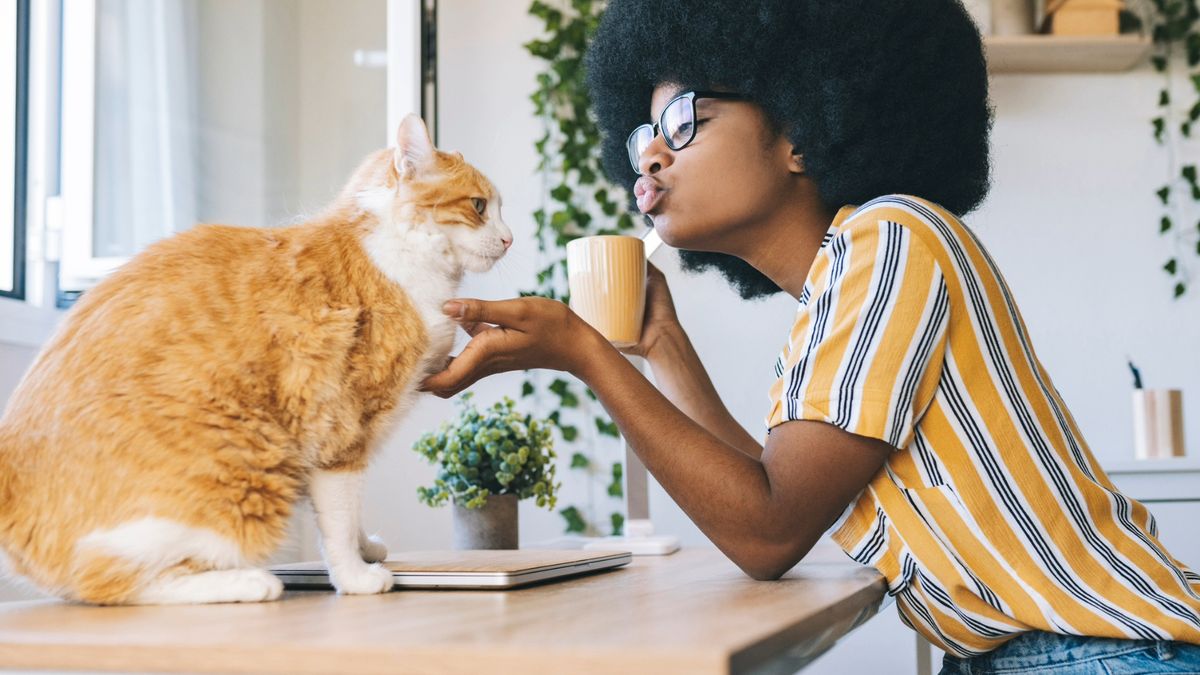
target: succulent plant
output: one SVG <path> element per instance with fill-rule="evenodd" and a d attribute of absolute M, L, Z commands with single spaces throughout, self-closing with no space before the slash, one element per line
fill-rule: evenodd
<path fill-rule="evenodd" d="M 508 397 L 481 411 L 471 402 L 471 393 L 466 393 L 457 399 L 460 410 L 455 420 L 444 422 L 436 432 L 426 433 L 414 443 L 413 449 L 439 468 L 432 487 L 418 487 L 419 500 L 430 506 L 441 506 L 451 500 L 468 508 L 481 508 L 492 494 L 515 494 L 519 499 L 534 498 L 538 506 L 553 510 L 561 484 L 555 482 L 556 466 L 550 422 L 514 411 L 514 402 Z"/>

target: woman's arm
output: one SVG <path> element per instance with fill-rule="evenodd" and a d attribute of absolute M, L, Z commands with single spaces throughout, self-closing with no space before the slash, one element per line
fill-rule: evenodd
<path fill-rule="evenodd" d="M 665 276 L 654 265 L 648 265 L 646 308 L 641 338 L 638 344 L 623 352 L 644 357 L 650 365 L 658 388 L 683 413 L 725 442 L 756 459 L 762 455 L 762 445 L 736 421 L 723 403 L 691 342 L 679 321 Z"/>
<path fill-rule="evenodd" d="M 789 422 L 774 428 L 759 461 L 711 432 L 673 405 L 598 333 L 558 302 L 537 298 L 495 302 L 465 300 L 448 303 L 448 313 L 462 321 L 474 338 L 443 372 L 428 378 L 423 387 L 442 396 L 451 396 L 482 377 L 499 372 L 539 367 L 570 371 L 591 388 L 655 478 L 705 534 L 746 573 L 757 579 L 774 579 L 793 567 L 882 466 L 892 448 L 881 441 L 865 438 L 819 422 Z"/>
<path fill-rule="evenodd" d="M 763 447 L 732 415 L 722 401 L 685 331 L 677 323 L 675 328 L 664 333 L 646 357 L 653 373 L 655 382 L 663 395 L 686 415 L 726 443 L 756 460 L 761 458 Z"/>

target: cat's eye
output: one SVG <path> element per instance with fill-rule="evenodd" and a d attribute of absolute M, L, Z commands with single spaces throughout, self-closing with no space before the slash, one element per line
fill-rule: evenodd
<path fill-rule="evenodd" d="M 485 213 L 487 206 L 487 200 L 480 198 L 471 198 L 471 202 L 473 207 L 477 214 L 481 216 Z"/>

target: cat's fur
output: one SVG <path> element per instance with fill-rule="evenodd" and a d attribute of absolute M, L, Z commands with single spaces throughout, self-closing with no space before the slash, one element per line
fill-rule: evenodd
<path fill-rule="evenodd" d="M 454 338 L 454 326 L 439 309 L 455 293 L 464 271 L 483 272 L 502 256 L 513 238 L 499 214 L 500 199 L 491 183 L 458 155 L 435 150 L 420 119 L 410 115 L 398 130 L 396 148 L 369 155 L 333 204 L 316 218 L 295 226 L 273 229 L 204 225 L 155 244 L 82 297 L 14 392 L 0 425 L 0 548 L 13 572 L 60 597 L 101 604 L 255 601 L 278 598 L 283 587 L 260 566 L 282 541 L 293 505 L 305 492 L 311 496 L 334 585 L 344 593 L 377 593 L 391 588 L 392 576 L 379 564 L 387 549 L 364 535 L 359 523 L 361 476 L 381 435 L 410 407 L 421 379 L 444 363 Z"/>

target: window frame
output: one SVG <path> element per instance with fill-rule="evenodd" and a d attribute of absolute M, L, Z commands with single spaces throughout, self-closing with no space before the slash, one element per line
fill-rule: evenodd
<path fill-rule="evenodd" d="M 16 0 L 16 26 L 15 91 L 13 193 L 13 260 L 11 290 L 0 290 L 0 297 L 21 301 L 25 300 L 26 254 L 26 237 L 27 225 L 26 214 L 27 192 L 28 124 L 29 59 L 29 24 L 30 0 Z"/>
<path fill-rule="evenodd" d="M 71 159 L 60 166 L 60 190 L 63 208 L 59 285 L 60 295 L 87 290 L 128 260 L 128 257 L 98 257 L 93 254 L 94 234 L 95 102 L 96 68 L 96 0 L 63 0 L 62 8 L 61 157 Z"/>
<path fill-rule="evenodd" d="M 6 295 L 0 298 L 0 344 L 38 348 L 49 339 L 62 317 L 62 312 L 56 311 L 54 295 L 57 273 L 58 225 L 62 219 L 58 195 L 60 82 L 59 47 L 61 40 L 61 5 L 57 2 L 37 2 L 29 1 L 25 25 L 25 99 L 24 104 L 22 219 L 18 226 L 22 274 L 20 280 L 24 296 L 20 299 Z"/>

